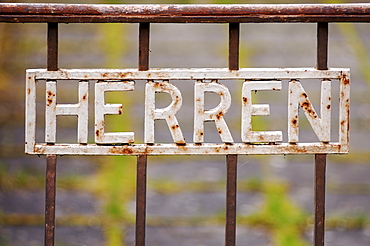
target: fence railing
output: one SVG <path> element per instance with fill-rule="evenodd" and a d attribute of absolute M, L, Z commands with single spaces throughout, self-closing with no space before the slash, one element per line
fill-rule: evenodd
<path fill-rule="evenodd" d="M 370 22 L 370 4 L 356 4 L 304 5 L 300 4 L 286 5 L 93 5 L 71 4 L 20 4 L 1 3 L 0 8 L 0 22 L 19 23 L 47 23 L 47 71 L 29 71 L 28 82 L 34 85 L 38 79 L 51 80 L 50 86 L 59 79 L 69 79 L 62 77 L 71 72 L 60 70 L 58 66 L 58 24 L 63 23 L 139 23 L 139 52 L 138 67 L 136 75 L 120 75 L 116 78 L 112 74 L 108 79 L 131 80 L 137 78 L 147 78 L 149 82 L 154 79 L 162 79 L 163 85 L 174 76 L 147 75 L 150 71 L 149 60 L 150 23 L 229 23 L 229 42 L 228 69 L 211 78 L 209 73 L 200 71 L 203 75 L 196 79 L 201 83 L 203 79 L 217 80 L 221 77 L 248 79 L 241 75 L 244 70 L 239 68 L 239 45 L 240 23 L 283 22 L 304 22 L 317 23 L 317 61 L 316 68 L 311 70 L 316 74 L 331 70 L 328 67 L 328 34 L 329 22 Z M 194 150 L 194 154 L 215 154 L 218 147 L 218 154 L 226 155 L 227 171 L 225 245 L 232 246 L 236 245 L 236 236 L 237 154 L 295 154 L 315 154 L 315 207 L 314 246 L 324 245 L 326 162 L 326 153 L 344 153 L 348 152 L 349 91 L 349 81 L 347 77 L 333 75 L 335 79 L 339 79 L 344 93 L 341 97 L 343 109 L 343 115 L 340 129 L 342 142 L 336 145 L 329 143 L 324 139 L 309 151 L 293 141 L 286 144 L 277 144 L 272 141 L 263 141 L 263 145 L 251 144 L 247 141 L 240 144 L 234 144 L 227 140 L 218 146 L 202 145 L 202 141 L 197 141 L 193 144 L 179 142 L 169 146 L 174 149 L 172 154 L 187 154 Z M 46 180 L 45 235 L 45 245 L 54 245 L 55 216 L 56 172 L 57 154 L 102 154 L 103 152 L 94 152 L 96 147 L 100 151 L 100 147 L 105 148 L 105 154 L 113 154 L 112 149 L 116 148 L 114 154 L 125 155 L 137 155 L 136 231 L 136 246 L 145 246 L 147 167 L 147 155 L 152 154 L 161 155 L 161 149 L 149 140 L 142 146 L 116 146 L 96 145 L 92 146 L 81 143 L 76 146 L 77 152 L 70 151 L 62 146 L 58 146 L 52 141 L 48 141 L 43 145 L 36 145 L 32 136 L 34 129 L 33 123 L 32 114 L 28 113 L 33 110 L 34 105 L 31 97 L 34 87 L 28 87 L 27 112 L 26 152 L 34 154 L 45 154 L 47 163 Z M 98 79 L 95 75 L 88 75 L 89 71 L 80 71 L 81 78 L 74 79 Z M 269 148 L 275 150 L 271 152 L 252 152 L 252 148 Z M 275 80 L 285 76 L 271 76 L 263 79 Z M 324 74 L 323 80 L 332 79 L 328 74 Z M 79 114 L 71 111 L 63 113 L 64 115 Z M 288 78 L 294 80 L 294 76 Z M 176 134 L 175 128 L 172 133 Z M 258 76 L 253 78 L 258 80 Z"/>

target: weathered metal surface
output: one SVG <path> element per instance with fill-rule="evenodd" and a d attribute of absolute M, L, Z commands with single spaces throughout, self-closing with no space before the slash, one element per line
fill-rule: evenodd
<path fill-rule="evenodd" d="M 58 23 L 48 23 L 47 34 L 47 67 L 49 71 L 54 71 L 58 70 Z M 1 10 L 1 5 L 0 8 Z"/>
<path fill-rule="evenodd" d="M 226 158 L 227 181 L 226 186 L 226 214 L 225 237 L 225 246 L 236 246 L 236 225 L 237 203 L 237 155 L 227 155 Z"/>
<path fill-rule="evenodd" d="M 339 69 L 319 70 L 311 68 L 277 69 L 241 69 L 237 71 L 231 71 L 227 69 L 160 69 L 144 71 L 130 70 L 62 70 L 57 71 L 35 70 L 27 70 L 27 85 L 26 102 L 27 106 L 26 129 L 26 152 L 30 154 L 100 155 L 196 155 L 201 154 L 205 155 L 252 154 L 304 154 L 327 153 L 348 153 L 349 117 L 349 69 Z M 41 80 L 56 80 L 58 84 L 70 78 L 81 80 L 98 80 L 95 86 L 95 144 L 36 144 L 35 140 L 36 90 L 36 83 Z M 146 138 L 144 144 L 134 144 L 134 132 L 105 133 L 104 128 L 104 114 L 121 114 L 123 105 L 104 103 L 104 91 L 129 90 L 134 90 L 134 80 L 147 80 L 146 99 L 146 119 L 145 134 Z M 289 143 L 282 143 L 281 131 L 271 132 L 267 131 L 253 132 L 250 126 L 250 116 L 255 115 L 267 115 L 269 111 L 268 105 L 256 105 L 249 103 L 251 90 L 280 90 L 282 81 L 290 84 L 289 102 L 287 107 L 289 112 L 288 121 L 290 127 L 288 133 Z M 181 105 L 182 100 L 181 93 L 169 80 L 182 80 L 193 81 L 195 89 L 194 143 L 186 143 L 182 135 L 180 125 L 175 116 Z M 234 143 L 224 118 L 231 101 L 231 96 L 227 88 L 219 81 L 228 79 L 237 80 L 244 79 L 242 105 L 243 110 L 242 121 L 242 139 L 244 143 Z M 332 82 L 338 82 L 340 86 L 339 119 L 339 142 L 330 141 L 330 132 L 331 86 Z M 321 112 L 320 118 L 312 106 L 309 98 L 297 78 L 304 79 L 320 79 L 322 87 Z M 302 108 L 314 131 L 318 137 L 319 142 L 309 143 L 298 143 L 297 116 L 298 107 Z M 153 122 L 158 119 L 166 119 L 175 144 L 155 144 Z M 202 127 L 205 121 L 214 121 L 221 137 L 221 144 L 215 144 L 203 143 Z M 170 93 L 173 102 L 166 108 L 162 109 L 156 109 L 154 96 L 156 92 Z M 221 100 L 218 106 L 209 110 L 204 110 L 204 92 L 213 92 L 218 94 Z M 85 115 L 82 113 L 69 110 L 67 114 Z M 63 104 L 54 106 L 64 109 L 68 107 Z M 104 144 L 124 144 L 121 146 L 110 146 Z M 164 82 L 153 82 L 153 79 L 162 79 Z M 87 95 L 86 90 L 80 97 Z M 220 80 L 213 80 L 216 76 Z M 201 82 L 203 80 L 214 82 Z M 70 107 L 76 108 L 77 104 Z"/>
<path fill-rule="evenodd" d="M 139 155 L 137 158 L 137 174 L 136 197 L 136 215 L 135 246 L 145 246 L 146 224 L 146 209 L 147 187 L 147 155 Z"/>
<path fill-rule="evenodd" d="M 279 91 L 282 87 L 282 81 L 248 81 L 243 83 L 242 98 L 243 103 L 242 112 L 242 141 L 245 143 L 258 143 L 264 142 L 271 143 L 282 142 L 282 131 L 260 131 L 256 132 L 252 130 L 252 117 L 257 115 L 262 116 L 270 115 L 269 104 L 252 104 L 251 97 L 252 99 L 252 91 L 274 90 Z"/>
<path fill-rule="evenodd" d="M 229 54 L 228 61 L 229 69 L 232 70 L 238 70 L 239 68 L 239 51 L 240 31 L 240 23 L 230 23 L 229 26 Z"/>
<path fill-rule="evenodd" d="M 56 203 L 55 205 L 56 191 L 56 167 L 57 159 L 56 155 L 47 155 L 46 158 L 47 163 L 46 164 L 46 174 L 45 197 L 45 239 L 44 246 L 53 246 L 55 239 L 55 209 Z"/>
<path fill-rule="evenodd" d="M 56 141 L 56 131 L 57 115 L 74 115 L 78 116 L 78 121 L 77 142 L 79 143 L 86 144 L 88 140 L 88 105 L 89 83 L 88 81 L 83 81 L 79 82 L 79 102 L 76 104 L 57 104 L 57 81 L 47 81 L 46 84 L 46 105 L 45 122 L 46 120 L 45 129 L 45 142 L 54 144 Z"/>
<path fill-rule="evenodd" d="M 318 23 L 317 24 L 317 61 L 316 68 L 320 70 L 327 70 L 328 68 L 328 23 L 324 23 L 320 22 Z"/>
<path fill-rule="evenodd" d="M 56 185 L 56 173 L 57 157 L 54 153 L 53 155 L 47 155 L 46 160 L 46 179 L 45 188 L 46 186 L 45 195 L 45 237 L 44 246 L 54 246 L 55 240 L 55 229 Z M 58 23 L 48 23 L 47 28 L 47 70 L 52 71 L 58 70 Z M 51 82 L 54 92 L 47 93 L 46 104 L 51 103 L 54 105 L 56 105 L 56 82 Z M 36 88 L 33 88 L 31 92 L 29 87 L 26 91 L 36 98 Z M 85 130 L 87 134 L 87 125 L 78 124 L 79 131 L 82 129 Z M 51 114 L 56 116 L 56 106 L 52 110 Z M 32 119 L 36 120 L 36 114 L 36 112 L 31 114 Z M 36 121 L 35 121 L 33 125 L 34 126 L 30 126 L 31 129 L 36 127 Z M 87 135 L 86 136 L 86 141 L 79 138 L 80 142 L 87 142 Z M 87 113 L 83 110 L 83 114 L 86 114 L 86 121 L 87 119 Z M 31 105 L 31 107 L 36 109 L 36 105 Z M 83 138 L 85 137 L 79 133 L 77 134 Z M 87 99 L 85 105 L 87 108 Z M 88 86 L 88 82 L 84 84 Z M 56 129 L 52 129 L 53 132 Z M 55 132 L 51 134 L 55 135 Z M 46 137 L 48 134 L 46 132 Z M 88 109 L 81 107 L 84 109 Z M 81 99 L 81 92 L 80 97 Z"/>
<path fill-rule="evenodd" d="M 315 218 L 314 239 L 314 246 L 324 246 L 325 226 L 325 198 L 326 176 L 326 154 L 315 154 L 315 171 L 314 175 L 315 179 L 314 195 L 315 201 L 314 205 L 315 209 Z"/>
<path fill-rule="evenodd" d="M 99 144 L 106 144 L 121 143 L 123 144 L 134 143 L 134 132 L 125 132 L 105 133 L 105 124 L 104 115 L 118 115 L 122 114 L 122 104 L 105 104 L 105 92 L 110 91 L 130 91 L 134 90 L 134 82 L 130 81 L 124 81 L 108 82 L 98 81 L 95 86 L 95 131 L 94 129 L 95 142 Z"/>
<path fill-rule="evenodd" d="M 314 204 L 315 211 L 314 242 L 314 246 L 324 246 L 325 242 L 324 240 L 325 232 L 325 202 L 326 180 L 326 154 L 315 154 L 315 175 L 314 173 L 315 180 L 314 195 L 315 199 Z M 322 70 L 328 70 L 328 23 L 317 23 L 317 69 Z M 349 104 L 347 103 L 349 99 L 349 95 L 346 86 L 349 85 L 349 78 L 343 77 L 342 83 L 340 85 L 340 112 L 340 123 L 343 117 L 347 118 L 343 121 L 349 125 L 347 120 L 349 120 Z M 331 102 L 331 93 L 324 94 L 331 86 L 328 85 L 328 81 L 322 81 L 321 112 L 322 120 L 330 117 Z M 349 132 L 344 129 L 341 125 L 339 131 L 340 131 L 339 140 L 340 142 L 349 141 Z M 326 138 L 330 138 L 330 131 L 328 131 Z M 328 88 L 324 90 L 324 84 L 326 84 Z M 307 99 L 307 106 L 310 105 Z M 322 132 L 323 136 L 326 133 Z M 326 129 L 322 129 L 323 132 Z"/>
<path fill-rule="evenodd" d="M 143 71 L 148 70 L 149 68 L 149 58 L 150 48 L 149 50 L 150 44 L 150 23 L 140 23 L 139 26 L 139 49 L 138 66 L 138 70 Z"/>
<path fill-rule="evenodd" d="M 349 75 L 349 69 L 345 68 L 330 68 L 327 70 L 318 70 L 314 68 L 242 68 L 236 71 L 231 71 L 226 68 L 196 68 L 192 69 L 166 68 L 160 69 L 151 69 L 147 71 L 139 71 L 136 69 L 60 69 L 57 71 L 48 71 L 44 69 L 28 69 L 27 73 L 30 77 L 35 76 L 37 80 L 171 80 L 229 80 L 236 79 L 247 80 L 258 79 L 262 80 L 303 79 L 341 79 Z"/>
<path fill-rule="evenodd" d="M 217 82 L 217 80 L 213 80 L 209 83 L 203 83 L 200 79 L 195 83 L 194 90 L 195 107 L 194 112 L 194 128 L 193 141 L 196 143 L 204 143 L 204 122 L 211 121 L 215 123 L 217 130 L 221 138 L 222 142 L 227 143 L 233 143 L 234 141 L 228 128 L 225 120 L 224 116 L 227 112 L 231 104 L 231 96 L 229 91 L 227 87 Z M 206 110 L 204 109 L 205 101 L 205 92 L 211 92 L 215 93 L 219 95 L 221 100 L 218 106 L 212 109 Z"/>
<path fill-rule="evenodd" d="M 327 144 L 321 143 L 307 143 L 291 144 L 285 143 L 273 145 L 263 144 L 251 144 L 235 143 L 231 145 L 229 144 L 191 144 L 187 143 L 186 145 L 166 144 L 155 144 L 151 145 L 147 144 L 137 144 L 117 146 L 111 146 L 91 144 L 84 145 L 76 144 L 57 144 L 53 145 L 39 144 L 34 145 L 31 152 L 26 152 L 29 154 L 36 154 L 43 155 L 47 154 L 68 155 L 146 155 L 227 155 L 231 154 L 256 155 L 262 154 L 271 155 L 308 154 L 324 153 L 329 154 L 344 154 L 348 153 L 348 145 L 337 143 L 331 143 Z"/>
<path fill-rule="evenodd" d="M 162 82 L 164 83 L 150 81 L 146 83 L 145 104 L 145 118 L 144 133 L 145 131 L 144 142 L 150 144 L 155 143 L 154 134 L 154 121 L 157 120 L 164 119 L 168 126 L 173 139 L 175 144 L 185 144 L 185 139 L 183 135 L 179 124 L 175 115 L 182 105 L 182 98 L 180 90 L 175 86 L 167 81 Z M 155 99 L 155 93 L 159 93 L 161 92 L 170 94 L 172 100 L 170 105 L 165 108 L 156 108 Z"/>
<path fill-rule="evenodd" d="M 87 23 L 96 22 L 159 22 L 182 23 L 197 22 L 228 23 L 233 22 L 237 23 L 248 22 L 322 22 L 347 21 L 370 22 L 370 4 L 365 3 L 359 4 L 282 4 L 278 5 L 264 4 L 234 4 L 212 5 L 193 5 L 189 4 L 179 5 L 128 5 L 68 4 L 44 4 L 2 3 L 0 6 L 0 22 L 55 22 L 62 23 L 83 22 Z"/>
<path fill-rule="evenodd" d="M 321 108 L 320 112 L 321 116 L 319 117 L 312 105 L 311 101 L 309 99 L 307 94 L 301 84 L 297 80 L 293 80 L 289 82 L 289 93 L 293 96 L 289 96 L 288 107 L 288 143 L 295 143 L 299 142 L 298 132 L 299 128 L 299 119 L 298 114 L 299 108 L 302 108 L 308 120 L 315 132 L 321 142 L 330 142 L 331 109 L 331 80 L 325 80 L 321 82 Z"/>

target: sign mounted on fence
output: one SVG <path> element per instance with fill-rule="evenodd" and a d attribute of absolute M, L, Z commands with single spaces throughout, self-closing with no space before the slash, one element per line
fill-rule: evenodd
<path fill-rule="evenodd" d="M 36 69 L 27 70 L 26 103 L 26 153 L 31 154 L 84 155 L 201 155 L 250 154 L 316 154 L 347 153 L 349 137 L 349 69 L 340 69 L 318 70 L 313 68 L 255 69 L 244 68 L 237 71 L 231 71 L 227 69 L 155 69 L 147 71 L 140 71 L 132 69 L 69 69 L 51 71 Z M 145 112 L 144 143 L 140 144 L 135 143 L 135 132 L 105 132 L 105 115 L 117 115 L 122 113 L 122 104 L 109 104 L 105 102 L 105 91 L 133 91 L 137 80 L 145 80 Z M 270 114 L 269 104 L 252 104 L 252 91 L 268 91 L 281 90 L 283 83 L 288 83 L 288 141 L 284 144 L 282 131 L 252 131 L 252 116 L 262 116 Z M 181 91 L 170 81 L 183 80 L 194 81 L 194 127 L 192 143 L 185 142 L 180 124 L 175 116 L 182 105 Z M 231 104 L 231 96 L 227 87 L 223 84 L 221 80 L 243 80 L 241 104 L 241 135 L 242 143 L 235 143 L 224 117 Z M 64 144 L 56 142 L 56 120 L 58 115 L 78 115 L 78 123 L 77 144 Z M 45 118 L 45 143 L 36 143 L 36 86 L 38 81 L 46 81 Z M 57 104 L 57 83 L 62 83 L 68 80 L 79 80 L 79 102 L 75 104 Z M 331 141 L 331 93 L 332 83 L 339 83 L 339 117 L 338 142 Z M 311 143 L 299 143 L 299 123 L 298 119 L 299 109 L 303 111 L 319 141 Z M 304 88 L 300 82 L 303 78 L 317 80 L 321 88 L 320 111 L 315 110 Z M 94 143 L 88 143 L 89 89 L 89 81 L 95 81 L 94 118 L 95 125 L 94 134 Z M 162 120 L 166 121 L 173 140 L 173 144 L 160 144 L 155 142 L 154 133 L 155 120 Z M 204 143 L 204 124 L 207 120 L 215 123 L 220 139 L 220 143 Z M 214 109 L 205 110 L 205 92 L 212 92 L 219 95 L 221 101 Z M 173 101 L 165 108 L 155 108 L 155 93 L 168 93 Z"/>

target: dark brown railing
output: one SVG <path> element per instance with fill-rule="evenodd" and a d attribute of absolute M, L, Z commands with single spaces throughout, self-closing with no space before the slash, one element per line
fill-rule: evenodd
<path fill-rule="evenodd" d="M 138 70 L 144 71 L 149 69 L 149 55 L 150 23 L 229 23 L 229 70 L 239 70 L 239 41 L 240 23 L 284 22 L 304 22 L 317 23 L 317 62 L 316 67 L 319 71 L 328 69 L 328 22 L 370 22 L 370 4 L 340 4 L 320 5 L 316 4 L 268 5 L 93 5 L 71 4 L 20 4 L 1 3 L 0 8 L 0 22 L 19 23 L 48 23 L 47 43 L 48 47 L 47 69 L 51 71 L 58 70 L 58 23 L 139 23 L 139 59 Z M 324 245 L 326 154 L 315 154 L 315 213 L 314 246 Z M 234 246 L 236 242 L 236 207 L 237 155 L 226 155 L 227 169 L 226 229 L 225 236 L 225 246 Z M 45 225 L 45 245 L 49 246 L 54 245 L 55 217 L 56 169 L 56 155 L 47 155 Z M 146 208 L 147 155 L 137 157 L 137 175 L 136 246 L 145 246 Z"/>

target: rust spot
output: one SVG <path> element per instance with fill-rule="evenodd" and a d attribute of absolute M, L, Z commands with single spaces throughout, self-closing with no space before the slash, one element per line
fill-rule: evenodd
<path fill-rule="evenodd" d="M 117 147 L 116 146 L 112 147 L 109 151 L 109 153 L 116 154 L 126 155 L 130 155 L 134 152 L 133 151 L 131 148 L 127 147 Z"/>
<path fill-rule="evenodd" d="M 97 129 L 95 133 L 98 138 L 100 134 L 100 133 L 99 129 L 98 131 Z"/>
<path fill-rule="evenodd" d="M 118 75 L 121 77 L 130 77 L 131 76 L 132 78 L 133 74 L 132 72 L 128 72 L 122 73 L 120 72 Z"/>
<path fill-rule="evenodd" d="M 177 128 L 179 128 L 179 125 L 174 125 L 170 127 L 174 130 Z"/>
<path fill-rule="evenodd" d="M 243 97 L 243 102 L 246 103 L 248 102 L 248 98 L 247 97 Z"/>
<path fill-rule="evenodd" d="M 102 77 L 108 77 L 108 73 L 104 73 L 103 72 Z"/>
<path fill-rule="evenodd" d="M 343 122 L 342 120 L 340 124 L 342 125 L 340 126 L 344 126 L 346 122 L 344 119 Z"/>
<path fill-rule="evenodd" d="M 50 106 L 52 104 L 53 100 L 50 98 L 48 98 L 47 101 L 47 103 L 48 101 L 47 106 Z"/>
<path fill-rule="evenodd" d="M 310 103 L 307 101 L 306 101 L 302 103 L 301 106 L 302 107 L 306 109 L 309 107 L 310 107 Z"/>
<path fill-rule="evenodd" d="M 347 76 L 345 75 L 342 76 L 343 82 L 344 85 L 348 85 L 350 82 Z"/>
<path fill-rule="evenodd" d="M 222 148 L 225 150 L 228 150 L 229 148 L 230 147 L 226 145 Z"/>
<path fill-rule="evenodd" d="M 87 95 L 85 93 L 82 98 L 82 100 L 86 100 L 87 99 Z"/>
<path fill-rule="evenodd" d="M 219 121 L 224 115 L 222 111 L 220 112 L 216 115 L 216 117 Z"/>
<path fill-rule="evenodd" d="M 222 92 L 219 93 L 220 96 L 224 96 L 224 93 Z"/>
<path fill-rule="evenodd" d="M 185 143 L 183 144 L 177 144 L 178 148 L 182 151 L 186 152 L 187 150 L 186 144 Z"/>
<path fill-rule="evenodd" d="M 47 91 L 48 96 L 52 96 L 54 94 L 50 91 Z"/>
<path fill-rule="evenodd" d="M 295 119 L 293 119 L 292 122 L 293 125 L 296 125 L 297 124 L 297 120 Z"/>
<path fill-rule="evenodd" d="M 163 83 L 158 83 L 154 82 L 154 87 L 157 88 L 161 88 L 162 84 Z"/>
<path fill-rule="evenodd" d="M 217 131 L 219 132 L 217 133 L 222 134 L 222 131 L 220 130 Z"/>
<path fill-rule="evenodd" d="M 122 113 L 122 106 L 119 106 L 118 113 L 120 116 Z"/>
<path fill-rule="evenodd" d="M 302 93 L 302 96 L 306 98 L 307 98 L 307 94 L 306 93 Z"/>
<path fill-rule="evenodd" d="M 27 93 L 30 94 L 31 93 L 31 89 L 29 88 L 28 87 Z"/>
<path fill-rule="evenodd" d="M 332 105 L 328 105 L 325 107 L 329 110 L 331 106 Z"/>
<path fill-rule="evenodd" d="M 202 132 L 198 133 L 202 136 L 205 134 Z"/>

